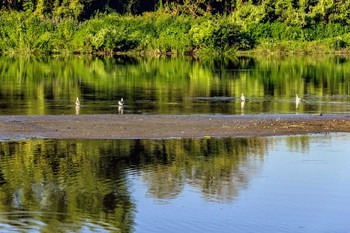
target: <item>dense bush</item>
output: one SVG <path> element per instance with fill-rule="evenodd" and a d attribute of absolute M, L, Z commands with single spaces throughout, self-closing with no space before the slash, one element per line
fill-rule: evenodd
<path fill-rule="evenodd" d="M 104 51 L 112 52 L 119 51 L 127 51 L 133 49 L 138 46 L 139 40 L 135 34 L 118 15 L 102 15 L 102 16 L 93 18 L 93 19 L 84 22 L 79 28 L 79 29 L 73 37 L 71 43 L 74 50 L 83 52 Z M 123 19 L 127 21 L 129 19 Z"/>
<path fill-rule="evenodd" d="M 272 23 L 256 24 L 251 24 L 247 26 L 247 30 L 250 36 L 256 40 L 270 38 L 281 40 L 309 41 L 311 41 L 328 38 L 339 36 L 346 33 L 350 32 L 350 26 L 343 25 L 339 24 L 323 24 L 323 23 L 312 25 L 308 27 L 304 27 L 296 25 L 289 25 L 285 23 L 277 22 Z"/>
<path fill-rule="evenodd" d="M 123 15 L 127 14 L 140 15 L 146 12 L 160 11 L 169 13 L 175 15 L 191 15 L 197 17 L 208 15 L 228 15 L 233 14 L 235 19 L 243 23 L 261 23 L 282 22 L 290 25 L 307 26 L 320 23 L 339 23 L 344 25 L 350 23 L 350 6 L 349 1 L 343 0 L 243 0 L 160 0 L 76 0 L 72 1 L 66 0 L 6 0 L 0 1 L 0 9 L 8 9 L 22 11 L 32 12 L 38 16 L 47 16 L 69 18 L 84 20 L 88 19 L 97 12 L 116 12 Z"/>
<path fill-rule="evenodd" d="M 88 20 L 82 21 L 73 18 L 45 17 L 30 12 L 0 11 L 0 52 L 5 53 L 95 53 L 134 52 L 177 53 L 232 53 L 238 50 L 247 50 L 254 49 L 267 52 L 275 51 L 282 52 L 312 52 L 322 49 L 328 52 L 338 50 L 344 51 L 350 48 L 350 26 L 338 23 L 320 23 L 300 25 L 294 25 L 284 22 L 247 23 L 243 24 L 232 16 L 218 16 L 210 15 L 198 17 L 187 15 L 178 15 L 162 12 L 151 12 L 138 16 L 100 13 Z"/>
<path fill-rule="evenodd" d="M 148 14 L 148 20 L 150 20 L 151 27 L 149 27 L 147 31 L 143 31 L 143 34 L 149 39 L 144 41 L 143 42 L 144 48 L 164 53 L 171 52 L 186 52 L 190 51 L 192 47 L 191 43 L 192 41 L 189 35 L 189 31 L 193 22 L 191 21 L 191 17 L 177 16 L 166 14 Z"/>
<path fill-rule="evenodd" d="M 153 51 L 160 53 L 191 53 L 201 51 L 207 51 L 223 53 L 237 50 L 238 49 L 250 49 L 253 45 L 249 37 L 240 26 L 230 22 L 226 19 L 208 18 L 198 18 L 190 16 L 175 16 L 170 14 L 160 13 L 145 14 L 144 16 L 121 16 L 115 13 L 109 14 L 99 14 L 89 20 L 82 22 L 69 18 L 67 19 L 52 19 L 40 18 L 29 14 L 12 12 L 12 13 L 1 14 L 0 21 L 1 28 L 0 31 L 0 49 L 4 52 L 16 52 L 20 53 L 25 52 L 31 53 L 40 52 L 62 52 L 64 51 L 85 53 L 104 52 Z"/>
<path fill-rule="evenodd" d="M 0 14 L 0 50 L 9 52 L 34 53 L 39 51 L 44 52 L 52 51 L 52 45 L 54 29 L 54 25 L 52 21 L 43 19 L 23 13 L 9 13 L 5 12 L 5 13 Z"/>
<path fill-rule="evenodd" d="M 219 21 L 204 21 L 197 25 L 194 25 L 191 29 L 191 36 L 193 39 L 193 43 L 200 48 L 208 49 L 213 51 L 222 52 L 233 50 L 242 49 L 242 50 L 251 48 L 253 44 L 250 37 L 245 33 L 243 31 L 241 27 L 232 23 L 230 23 L 225 20 Z"/>

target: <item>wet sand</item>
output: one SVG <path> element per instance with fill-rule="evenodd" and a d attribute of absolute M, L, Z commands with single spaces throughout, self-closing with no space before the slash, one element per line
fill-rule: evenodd
<path fill-rule="evenodd" d="M 289 135 L 336 132 L 350 132 L 350 115 L 346 114 L 338 115 L 256 115 L 252 116 L 218 115 L 77 115 L 21 116 L 0 116 L 0 140 L 14 140 L 43 138 L 56 139 L 141 139 L 182 138 L 237 137 Z"/>

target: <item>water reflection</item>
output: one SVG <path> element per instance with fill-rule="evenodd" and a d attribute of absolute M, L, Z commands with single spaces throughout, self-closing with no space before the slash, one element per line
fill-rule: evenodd
<path fill-rule="evenodd" d="M 278 58 L 270 57 L 245 57 L 229 58 L 219 57 L 209 58 L 203 57 L 196 59 L 187 57 L 135 58 L 123 56 L 107 57 L 103 58 L 88 56 L 82 57 L 72 56 L 70 57 L 45 57 L 41 58 L 27 57 L 0 57 L 0 115 L 7 115 L 21 114 L 25 115 L 66 114 L 77 114 L 71 107 L 71 101 L 78 96 L 84 101 L 84 114 L 115 113 L 114 102 L 122 96 L 128 99 L 128 108 L 117 113 L 194 114 L 242 114 L 242 108 L 238 103 L 243 92 L 250 97 L 251 102 L 249 108 L 245 108 L 244 114 L 280 113 L 284 114 L 288 113 L 293 114 L 298 107 L 298 113 L 345 113 L 350 111 L 349 98 L 350 74 L 350 61 L 347 57 L 329 56 L 311 56 Z M 302 108 L 294 103 L 296 92 L 307 99 Z"/>
<path fill-rule="evenodd" d="M 132 232 L 143 227 L 143 231 L 157 224 L 154 218 L 147 224 L 150 216 L 164 217 L 162 210 L 157 208 L 157 204 L 147 204 L 149 199 L 165 205 L 178 216 L 186 216 L 185 212 L 177 209 L 186 204 L 181 202 L 184 198 L 189 200 L 191 205 L 187 207 L 188 213 L 196 212 L 203 226 L 211 221 L 220 222 L 228 217 L 244 222 L 247 217 L 237 218 L 237 210 L 213 217 L 210 213 L 218 208 L 230 208 L 237 205 L 240 213 L 247 213 L 259 216 L 258 212 L 259 208 L 247 207 L 241 212 L 242 204 L 242 196 L 248 199 L 247 194 L 261 196 L 261 192 L 267 192 L 279 207 L 282 203 L 277 200 L 281 197 L 295 198 L 280 191 L 274 192 L 281 184 L 279 178 L 291 166 L 299 172 L 293 171 L 293 176 L 287 175 L 289 180 L 285 185 L 291 185 L 290 189 L 284 188 L 286 193 L 294 192 L 295 179 L 303 175 L 302 171 L 306 163 L 331 164 L 330 168 L 334 170 L 333 158 L 345 166 L 348 160 L 339 160 L 339 156 L 330 156 L 333 160 L 328 160 L 313 148 L 321 146 L 320 151 L 325 151 L 323 147 L 329 149 L 334 141 L 344 145 L 343 140 L 347 141 L 349 137 L 336 137 L 331 135 L 313 136 L 305 136 L 258 138 L 191 139 L 153 140 L 49 140 L 6 142 L 0 142 L 0 230 L 51 232 L 90 232 L 95 231 L 120 232 Z M 322 182 L 329 181 L 335 184 L 318 172 L 315 178 L 309 177 L 302 182 L 317 183 L 320 176 Z M 163 227 L 171 229 L 175 232 L 181 232 L 183 225 L 178 225 L 173 229 L 171 224 L 175 221 L 169 220 Z M 192 224 L 187 226 L 191 232 L 198 230 L 190 217 L 181 220 Z M 267 187 L 261 190 L 258 183 L 262 180 L 267 180 Z M 282 161 L 284 147 L 288 148 L 290 155 Z M 218 224 L 213 231 L 221 232 L 227 228 Z M 306 167 L 307 172 L 318 171 L 318 166 Z M 308 159 L 305 155 L 315 150 L 316 157 Z M 253 233 L 257 219 L 248 223 Z M 306 185 L 307 192 L 319 193 L 317 189 L 313 191 Z M 269 153 L 274 152 L 278 155 L 271 160 Z M 272 211 L 275 206 L 267 201 Z M 271 210 L 263 206 L 264 213 Z M 205 201 L 193 210 L 200 203 L 199 199 Z M 293 212 L 295 206 L 287 212 Z M 340 203 L 345 200 L 339 197 Z M 298 182 L 298 187 L 304 184 Z M 283 199 L 283 204 L 289 202 Z M 339 173 L 343 169 L 338 167 Z M 209 207 L 205 203 L 212 203 Z M 327 185 L 316 186 L 327 187 Z"/>
<path fill-rule="evenodd" d="M 246 101 L 241 101 L 241 115 L 244 115 L 244 109 Z"/>
<path fill-rule="evenodd" d="M 7 229 L 11 226 L 19 229 L 28 225 L 32 227 L 32 223 L 24 223 L 17 227 L 19 219 L 29 219 L 35 223 L 35 227 L 43 231 L 48 227 L 61 231 L 69 231 L 74 232 L 89 224 L 94 224 L 94 228 L 107 229 L 123 229 L 123 232 L 129 232 L 133 230 L 135 211 L 135 204 L 131 197 L 130 180 L 130 175 L 139 174 L 148 188 L 148 195 L 153 198 L 160 199 L 174 199 L 183 191 L 184 184 L 188 183 L 202 193 L 205 199 L 219 201 L 227 201 L 235 199 L 239 194 L 240 190 L 246 188 L 252 176 L 259 171 L 259 167 L 267 148 L 266 139 L 252 139 L 170 140 L 92 140 L 64 141 L 48 140 L 9 142 L 0 142 L 0 191 L 1 195 L 0 202 L 1 221 L 0 228 Z"/>
<path fill-rule="evenodd" d="M 80 113 L 80 105 L 76 105 L 78 106 L 75 106 L 76 111 L 76 115 L 79 115 Z"/>
<path fill-rule="evenodd" d="M 1 217 L 1 223 L 6 223 L 15 227 L 21 219 L 30 219 L 38 224 L 39 231 L 58 232 L 79 232 L 83 227 L 108 230 L 117 229 L 130 233 L 133 223 L 134 205 L 130 199 L 130 195 L 125 177 L 124 164 L 109 160 L 107 164 L 100 160 L 99 148 L 95 150 L 88 142 L 48 141 L 27 141 L 21 142 L 0 143 L 1 188 L 0 212 L 9 214 Z M 24 221 L 17 229 L 21 229 L 23 225 L 33 225 Z M 108 165 L 104 170 L 98 168 Z M 111 173 L 105 169 L 112 169 Z"/>
<path fill-rule="evenodd" d="M 118 114 L 123 114 L 124 112 L 124 105 L 122 106 L 118 105 Z"/>

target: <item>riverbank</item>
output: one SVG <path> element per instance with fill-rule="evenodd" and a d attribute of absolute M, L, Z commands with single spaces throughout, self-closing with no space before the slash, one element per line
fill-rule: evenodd
<path fill-rule="evenodd" d="M 0 140 L 17 140 L 42 138 L 51 139 L 153 139 L 176 138 L 243 137 L 267 136 L 288 135 L 295 135 L 317 133 L 340 132 L 350 132 L 350 114 L 341 114 L 339 115 L 261 115 L 247 116 L 225 115 L 78 115 L 80 116 L 70 115 L 16 116 L 0 116 Z"/>

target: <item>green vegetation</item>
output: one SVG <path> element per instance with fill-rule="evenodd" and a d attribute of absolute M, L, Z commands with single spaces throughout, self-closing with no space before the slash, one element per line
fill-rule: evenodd
<path fill-rule="evenodd" d="M 348 51 L 350 46 L 350 2 L 343 0 L 316 0 L 312 1 L 298 0 L 201 0 L 197 1 L 189 0 L 185 1 L 167 0 L 158 1 L 124 0 L 115 1 L 79 0 L 72 1 L 62 0 L 27 0 L 17 1 L 1 0 L 0 5 L 0 52 L 5 53 L 113 53 L 118 52 L 187 53 L 232 53 L 238 50 L 254 50 L 262 52 L 296 52 L 294 53 Z"/>
<path fill-rule="evenodd" d="M 132 51 L 135 52 L 142 52 L 149 51 L 159 53 L 195 53 L 198 49 L 221 52 L 240 49 L 251 48 L 251 43 L 242 32 L 240 26 L 230 23 L 225 19 L 207 20 L 203 18 L 195 18 L 191 16 L 175 16 L 168 14 L 146 14 L 143 16 L 121 16 L 115 13 L 107 14 L 99 14 L 89 20 L 81 22 L 73 19 L 66 19 L 56 20 L 45 18 L 39 18 L 28 13 L 10 12 L 11 13 L 3 12 L 0 19 L 1 26 L 0 31 L 1 42 L 0 43 L 0 51 L 10 53 L 53 53 L 57 52 L 86 53 L 107 53 Z"/>

